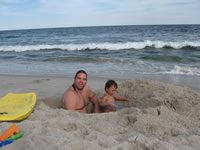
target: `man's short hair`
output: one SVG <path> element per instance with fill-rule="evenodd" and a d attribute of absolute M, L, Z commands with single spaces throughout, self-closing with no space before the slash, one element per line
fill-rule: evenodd
<path fill-rule="evenodd" d="M 79 73 L 84 73 L 86 76 L 87 79 L 87 74 L 84 70 L 80 70 L 78 71 L 77 72 L 74 77 L 74 80 L 76 78 Z"/>

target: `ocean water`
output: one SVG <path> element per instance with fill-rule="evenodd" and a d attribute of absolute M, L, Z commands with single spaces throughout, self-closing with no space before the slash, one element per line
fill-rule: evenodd
<path fill-rule="evenodd" d="M 57 28 L 47 29 L 16 30 L 4 31 L 0 31 L 0 74 L 25 75 L 73 75 L 77 70 L 82 69 L 95 76 L 100 76 L 105 77 L 114 75 L 128 78 L 133 74 L 139 73 L 142 74 L 173 74 L 195 76 L 200 76 L 200 25 L 139 25 L 137 26 L 114 26 L 92 27 Z"/>

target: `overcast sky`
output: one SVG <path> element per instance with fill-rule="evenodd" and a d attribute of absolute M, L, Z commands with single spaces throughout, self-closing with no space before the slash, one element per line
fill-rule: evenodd
<path fill-rule="evenodd" d="M 200 24 L 200 0 L 0 0 L 0 30 L 25 29 L 40 28 L 63 27 L 91 26 L 114 25 L 137 25 L 160 24 Z"/>

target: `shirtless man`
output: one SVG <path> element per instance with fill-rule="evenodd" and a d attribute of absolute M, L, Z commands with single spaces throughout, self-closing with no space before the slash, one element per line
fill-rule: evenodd
<path fill-rule="evenodd" d="M 95 93 L 86 85 L 87 83 L 87 73 L 83 70 L 79 70 L 76 74 L 74 78 L 74 82 L 71 87 L 70 87 L 65 91 L 63 99 L 63 106 L 64 108 L 70 110 L 74 110 L 83 113 L 87 113 L 87 107 L 90 99 L 94 105 L 94 111 L 95 113 L 99 113 L 99 104 L 98 99 Z"/>

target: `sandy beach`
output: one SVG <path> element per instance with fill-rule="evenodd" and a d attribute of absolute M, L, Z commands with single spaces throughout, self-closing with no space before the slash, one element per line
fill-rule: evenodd
<path fill-rule="evenodd" d="M 199 77 L 158 75 L 157 76 L 145 75 L 136 75 L 130 79 L 114 78 L 119 84 L 117 95 L 126 96 L 130 98 L 129 102 L 116 102 L 121 105 L 121 109 L 116 112 L 95 114 L 83 114 L 76 112 L 62 109 L 61 105 L 61 101 L 63 93 L 73 83 L 73 77 L 49 76 L 24 76 L 0 75 L 0 98 L 10 92 L 14 93 L 37 92 L 37 104 L 32 114 L 24 120 L 16 123 L 24 133 L 23 137 L 12 143 L 0 148 L 3 150 L 42 150 L 46 149 L 51 150 L 89 150 L 100 149 L 123 150 L 183 150 L 199 150 L 200 132 L 200 96 Z M 108 78 L 94 77 L 89 77 L 88 84 L 97 94 L 100 99 L 104 92 L 104 85 Z M 0 134 L 11 126 L 14 122 L 0 122 Z"/>

